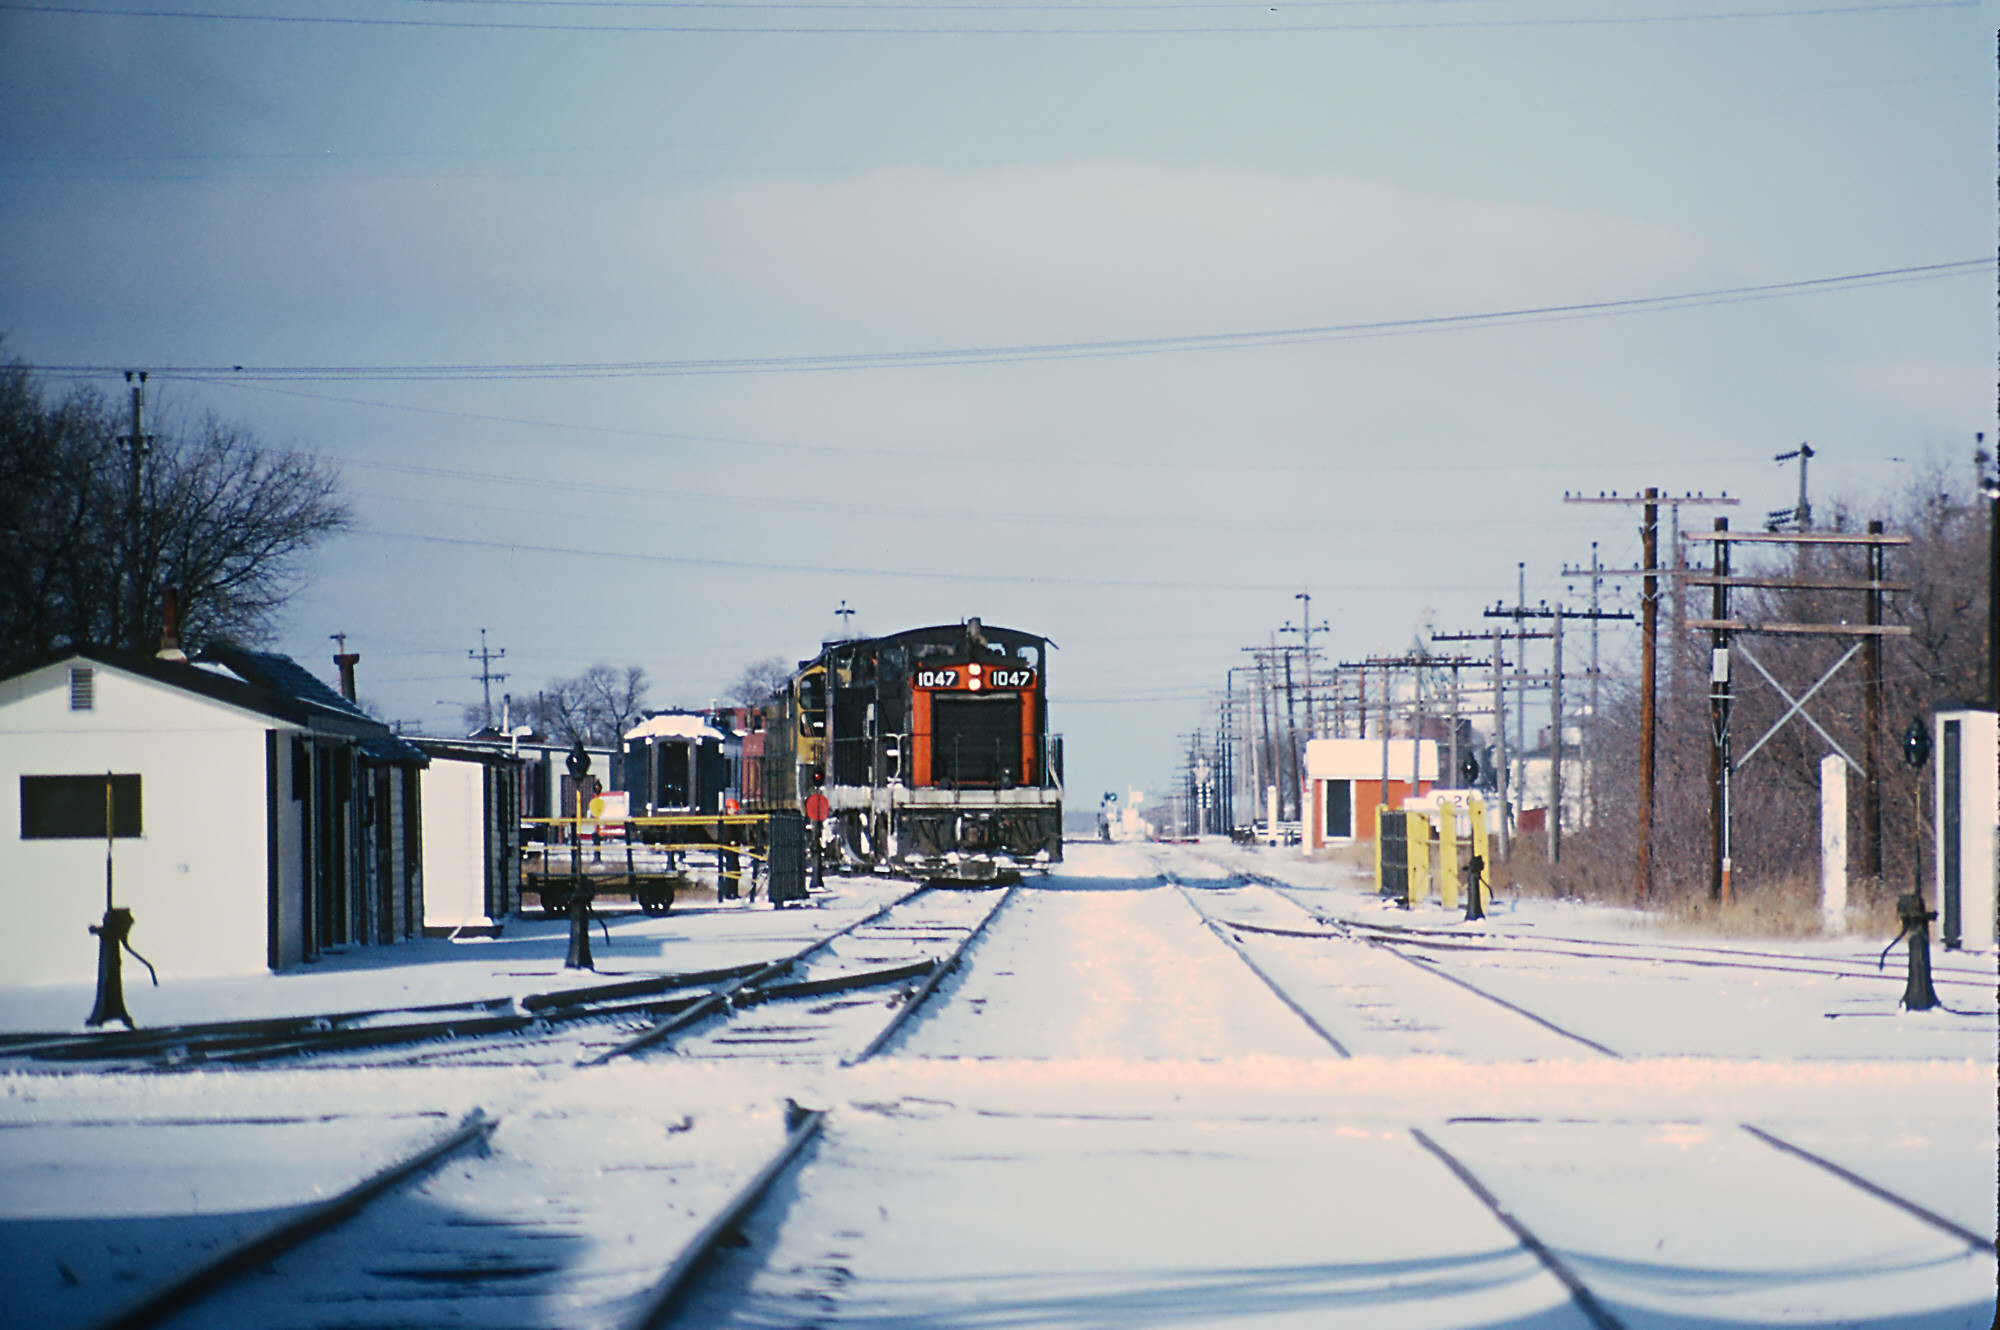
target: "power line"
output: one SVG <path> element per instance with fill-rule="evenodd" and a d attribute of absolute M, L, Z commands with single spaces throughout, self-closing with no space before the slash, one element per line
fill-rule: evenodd
<path fill-rule="evenodd" d="M 1703 307 L 1968 275 L 1994 269 L 1994 259 L 1986 257 L 1808 279 L 1664 295 L 1519 308 L 1510 310 L 1226 333 L 944 349 L 781 356 L 613 362 L 341 366 L 172 366 L 151 368 L 153 375 L 205 382 L 405 382 L 588 379 L 829 371 L 971 365 L 1147 355 L 1357 340 Z M 125 364 L 27 365 L 38 372 L 91 377 L 125 373 Z"/>
<path fill-rule="evenodd" d="M 809 443 L 790 440 L 752 439 L 520 417 L 347 397 L 223 379 L 209 379 L 196 382 L 248 392 L 476 421 L 635 438 L 701 443 L 735 448 L 776 450 L 833 457 L 878 456 L 903 464 L 918 463 L 990 465 L 990 452 L 947 452 L 934 449 L 897 449 L 835 443 Z M 1246 459 L 1185 461 L 1151 456 L 1146 463 L 1148 470 L 1176 469 L 1225 472 L 1234 475 L 1255 470 L 1294 476 L 1303 473 L 1338 473 L 1344 476 L 1381 473 L 1431 473 L 1433 463 L 1385 464 L 1375 460 L 1315 466 L 1280 462 L 1262 463 Z M 340 458 L 318 453 L 343 465 L 435 475 L 446 478 L 529 484 L 542 488 L 603 489 L 631 493 L 628 487 L 597 487 L 581 482 L 482 471 L 470 472 Z M 1454 466 L 1460 472 L 1544 470 L 1574 470 L 1572 461 L 1512 461 Z M 1099 459 L 1043 456 L 1034 459 L 1036 466 L 1093 467 L 1129 471 L 1130 458 Z M 1654 460 L 1628 462 L 1591 462 L 1598 471 L 1656 467 Z M 1726 464 L 1740 457 L 1681 457 L 1680 462 Z M 674 497 L 692 497 L 689 491 L 674 490 Z"/>
<path fill-rule="evenodd" d="M 792 574 L 801 573 L 991 584 L 1056 585 L 1142 589 L 1240 591 L 1281 589 L 1281 584 L 1097 578 L 957 572 L 933 569 L 891 569 L 841 566 L 829 564 L 796 564 L 582 548 L 365 528 L 357 534 L 428 543 L 541 554 Z M 1487 586 L 1441 586 L 1426 584 L 1347 585 L 1335 589 L 1348 592 L 1412 591 L 1487 591 Z"/>
<path fill-rule="evenodd" d="M 0 10 L 95 17 L 242 22 L 288 25 L 555 32 L 616 35 L 634 34 L 972 36 L 1275 35 L 1320 32 L 1413 31 L 1453 28 L 1472 29 L 1615 27 L 1809 17 L 1831 17 L 1975 7 L 1979 0 L 1880 0 L 1876 3 L 1802 6 L 1780 9 L 1733 9 L 1681 14 L 1602 15 L 1535 18 L 1396 20 L 1309 23 L 1271 22 L 1252 24 L 1081 26 L 919 26 L 903 24 L 786 24 L 588 23 L 483 19 L 445 19 L 313 14 L 267 14 L 214 11 L 111 8 L 50 4 L 4 4 Z M 956 6 L 941 5 L 925 12 L 952 12 Z"/>

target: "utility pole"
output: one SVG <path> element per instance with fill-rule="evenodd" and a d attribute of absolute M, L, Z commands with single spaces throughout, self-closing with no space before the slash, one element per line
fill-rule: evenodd
<path fill-rule="evenodd" d="M 1678 548 L 1679 506 L 1737 506 L 1741 501 L 1724 493 L 1713 497 L 1700 493 L 1665 495 L 1655 486 L 1633 495 L 1600 492 L 1598 496 L 1564 493 L 1564 503 L 1640 506 L 1643 514 L 1641 528 L 1643 559 L 1641 568 L 1625 570 L 1597 570 L 1596 576 L 1638 576 L 1642 577 L 1641 683 L 1635 893 L 1642 904 L 1653 895 L 1653 830 L 1656 801 L 1656 755 L 1658 648 L 1659 506 L 1663 502 L 1670 504 L 1675 530 L 1675 544 Z M 1674 577 L 1678 605 L 1682 577 Z M 1673 567 L 1678 571 L 1680 555 L 1676 547 Z M 1678 663 L 1680 651 L 1673 653 Z"/>
<path fill-rule="evenodd" d="M 1975 435 L 1975 452 L 1980 470 L 1980 486 L 1989 504 L 1988 635 L 1986 667 L 1987 703 L 1989 708 L 2000 711 L 2000 466 L 1992 476 L 1983 471 L 1989 460 L 1984 447 L 1984 431 Z"/>
<path fill-rule="evenodd" d="M 1879 881 L 1882 874 L 1882 845 L 1879 734 L 1881 723 L 1882 695 L 1882 634 L 1877 630 L 1864 639 L 1865 711 L 1863 806 L 1863 875 Z M 1867 576 L 1872 586 L 1866 594 L 1866 624 L 1876 630 L 1882 625 L 1884 557 L 1883 544 L 1871 543 L 1867 549 Z M 1870 520 L 1867 530 L 1870 536 L 1880 536 L 1885 528 L 1881 520 Z M 1805 462 L 1801 457 L 1802 490 Z"/>
<path fill-rule="evenodd" d="M 1312 621 L 1310 609 L 1311 596 L 1309 592 L 1295 593 L 1295 598 L 1303 602 L 1303 612 L 1302 626 L 1295 628 L 1287 622 L 1279 631 L 1300 633 L 1303 640 L 1303 666 L 1307 738 L 1317 737 L 1318 729 L 1315 718 L 1314 684 L 1312 671 L 1313 653 L 1311 638 L 1316 628 Z M 1321 624 L 1316 627 L 1322 631 L 1328 628 L 1328 624 Z"/>
<path fill-rule="evenodd" d="M 1728 591 L 1731 573 L 1729 544 L 1720 537 L 1729 530 L 1728 518 L 1714 518 L 1714 531 L 1719 534 L 1714 554 L 1711 643 L 1709 768 L 1711 805 L 1709 888 L 1711 901 L 1725 902 L 1731 897 L 1730 777 L 1729 722 L 1733 699 L 1730 679 Z"/>
<path fill-rule="evenodd" d="M 1284 674 L 1286 738 L 1286 762 L 1284 771 L 1289 791 L 1281 791 L 1280 800 L 1281 816 L 1289 796 L 1294 817 L 1298 814 L 1299 764 L 1299 750 L 1292 671 L 1292 653 L 1287 649 L 1282 652 Z M 1273 635 L 1273 651 L 1279 650 Z"/>
<path fill-rule="evenodd" d="M 1711 700 L 1711 894 L 1726 900 L 1731 890 L 1731 778 L 1735 769 L 1750 759 L 1796 713 L 1863 776 L 1865 795 L 1874 795 L 1872 814 L 1879 819 L 1879 786 L 1877 779 L 1880 666 L 1870 669 L 1866 685 L 1866 764 L 1858 762 L 1804 709 L 1806 703 L 1857 653 L 1879 661 L 1881 637 L 1910 635 L 1907 626 L 1881 624 L 1881 594 L 1886 590 L 1907 590 L 1907 586 L 1882 581 L 1884 547 L 1912 544 L 1912 537 L 1884 535 L 1881 521 L 1870 521 L 1868 534 L 1804 532 L 1732 533 L 1721 518 L 1712 533 L 1695 533 L 1690 539 L 1715 541 L 1714 572 L 1690 580 L 1715 587 L 1712 618 L 1686 621 L 1685 628 L 1712 631 Z M 1791 577 L 1738 577 L 1731 574 L 1730 545 L 1746 543 L 1866 547 L 1869 577 L 1862 581 L 1800 577 L 1796 570 Z M 1727 591 L 1736 587 L 1862 592 L 1867 596 L 1867 623 L 1857 625 L 1848 620 L 1796 623 L 1750 622 L 1729 617 Z M 1811 686 L 1796 697 L 1735 638 L 1744 634 L 1767 634 L 1857 637 L 1861 639 Z M 1737 762 L 1731 756 L 1728 727 L 1731 692 L 1730 674 L 1734 655 L 1742 655 L 1792 706 Z M 1880 858 L 1879 821 L 1870 827 L 1870 810 L 1864 806 L 1864 832 L 1874 832 L 1872 847 L 1864 843 L 1864 863 L 1879 876 Z"/>
<path fill-rule="evenodd" d="M 1525 562 L 1517 562 L 1517 599 L 1515 610 L 1517 633 L 1517 652 L 1522 678 L 1517 696 L 1517 749 L 1524 760 L 1527 752 L 1525 737 L 1526 711 L 1525 655 L 1527 636 L 1525 624 Z"/>
<path fill-rule="evenodd" d="M 1644 493 L 1642 526 L 1643 566 L 1641 605 L 1643 618 L 1642 637 L 1639 803 L 1637 830 L 1636 893 L 1642 905 L 1650 900 L 1653 893 L 1652 843 L 1656 795 L 1656 750 L 1658 507 L 1658 488 L 1649 486 Z"/>
<path fill-rule="evenodd" d="M 147 584 L 145 573 L 145 514 L 143 490 L 146 466 L 153 440 L 145 431 L 143 423 L 144 393 L 147 371 L 125 371 L 125 381 L 131 385 L 132 432 L 119 440 L 127 448 L 129 456 L 128 491 L 128 552 L 125 562 L 126 591 L 124 611 L 128 618 L 122 632 L 114 631 L 113 639 L 132 650 L 144 653 L 146 643 L 145 631 Z"/>
<path fill-rule="evenodd" d="M 1563 713 L 1562 687 L 1563 673 L 1563 609 L 1559 602 L 1554 609 L 1552 625 L 1551 706 L 1551 803 L 1548 824 L 1548 855 L 1551 864 L 1559 863 L 1561 855 L 1561 827 L 1563 807 Z"/>
<path fill-rule="evenodd" d="M 474 676 L 483 686 L 483 728 L 491 728 L 491 687 L 493 683 L 503 681 L 510 677 L 507 673 L 495 672 L 491 669 L 492 662 L 504 658 L 505 648 L 489 652 L 486 639 L 487 629 L 480 628 L 481 646 L 477 652 L 468 650 L 468 657 L 479 662 L 482 668 L 479 676 Z"/>
<path fill-rule="evenodd" d="M 1766 531 L 1774 533 L 1789 528 L 1803 533 L 1812 529 L 1812 516 L 1808 493 L 1808 465 L 1815 452 L 1808 443 L 1802 443 L 1799 448 L 1777 455 L 1773 460 L 1781 464 L 1796 458 L 1799 462 L 1799 496 L 1797 506 L 1793 509 L 1772 511 L 1767 514 Z"/>
<path fill-rule="evenodd" d="M 1558 862 L 1560 851 L 1560 821 L 1562 813 L 1562 620 L 1585 617 L 1594 624 L 1603 619 L 1631 620 L 1629 612 L 1594 609 L 1586 613 L 1567 611 L 1561 605 L 1530 607 L 1521 602 L 1512 608 L 1498 605 L 1484 612 L 1487 619 L 1513 619 L 1517 626 L 1513 633 L 1521 647 L 1520 665 L 1514 677 L 1520 692 L 1517 723 L 1521 746 L 1519 757 L 1526 762 L 1525 727 L 1526 694 L 1531 680 L 1526 671 L 1525 656 L 1526 642 L 1531 639 L 1546 639 L 1552 642 L 1553 660 L 1548 682 L 1551 688 L 1552 720 L 1550 744 L 1551 778 L 1548 817 L 1554 825 L 1549 830 L 1548 848 L 1551 862 Z M 1504 680 L 1499 642 L 1506 630 L 1495 628 L 1491 634 L 1495 643 L 1494 660 L 1494 683 L 1497 710 Z M 1525 621 L 1531 618 L 1551 619 L 1552 627 L 1549 633 L 1528 632 Z M 1433 635 L 1433 642 L 1471 640 L 1471 634 Z M 1502 792 L 1502 826 L 1507 812 L 1508 785 L 1503 771 Z M 1496 723 L 1496 731 L 1504 740 L 1504 727 Z"/>
<path fill-rule="evenodd" d="M 1600 721 L 1599 612 L 1601 608 L 1600 594 L 1602 581 L 1597 542 L 1592 541 L 1591 596 L 1591 620 L 1589 686 L 1590 728 L 1585 738 L 1589 753 L 1584 766 L 1585 782 L 1586 824 L 1595 827 L 1599 817 L 1596 763 L 1600 752 Z"/>
<path fill-rule="evenodd" d="M 1504 674 L 1505 666 L 1501 636 L 1496 631 L 1492 636 L 1492 692 L 1494 715 L 1495 757 L 1497 768 L 1497 791 L 1499 798 L 1498 823 L 1501 858 L 1511 858 L 1510 759 L 1505 739 Z"/>

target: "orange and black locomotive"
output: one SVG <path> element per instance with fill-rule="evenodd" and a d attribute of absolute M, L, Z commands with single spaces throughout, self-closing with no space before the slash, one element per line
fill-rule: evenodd
<path fill-rule="evenodd" d="M 892 867 L 931 877 L 982 881 L 1014 878 L 1024 869 L 1043 869 L 1062 858 L 1061 740 L 1047 729 L 1046 638 L 970 620 L 960 624 L 916 629 L 885 637 L 831 642 L 795 673 L 765 712 L 763 804 L 805 808 L 816 792 L 827 800 L 826 848 L 850 865 Z"/>

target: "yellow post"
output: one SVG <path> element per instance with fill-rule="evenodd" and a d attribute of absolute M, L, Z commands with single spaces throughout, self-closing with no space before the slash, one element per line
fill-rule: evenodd
<path fill-rule="evenodd" d="M 1375 808 L 1374 865 L 1374 881 L 1377 894 L 1381 894 L 1383 887 L 1383 862 L 1382 857 L 1383 835 L 1383 825 L 1388 813 L 1386 806 L 1378 803 Z"/>
<path fill-rule="evenodd" d="M 1476 880 L 1469 884 L 1470 890 L 1480 892 L 1478 903 L 1482 913 L 1491 900 L 1491 883 L 1495 865 L 1486 825 L 1485 810 L 1482 800 L 1475 798 L 1469 801 L 1468 807 L 1470 818 L 1471 852 L 1482 857 L 1485 866 L 1484 881 Z"/>
<path fill-rule="evenodd" d="M 1426 901 L 1430 893 L 1430 821 L 1427 813 L 1420 811 L 1406 812 L 1408 844 L 1408 901 L 1413 906 Z"/>
<path fill-rule="evenodd" d="M 1439 873 L 1441 905 L 1446 910 L 1457 910 L 1459 902 L 1459 844 L 1457 832 L 1458 809 L 1455 804 L 1440 800 L 1439 841 Z"/>

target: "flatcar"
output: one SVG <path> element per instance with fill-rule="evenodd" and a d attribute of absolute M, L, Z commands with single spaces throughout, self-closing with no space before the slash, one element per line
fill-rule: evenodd
<path fill-rule="evenodd" d="M 840 865 L 892 869 L 935 879 L 1002 882 L 1060 861 L 1062 848 L 1062 737 L 1048 733 L 1046 677 L 1048 640 L 1035 634 L 984 625 L 975 617 L 962 623 L 915 629 L 889 636 L 831 642 L 796 671 L 766 710 L 762 806 L 807 809 L 812 795 L 822 793 L 830 807 L 821 843 Z"/>

